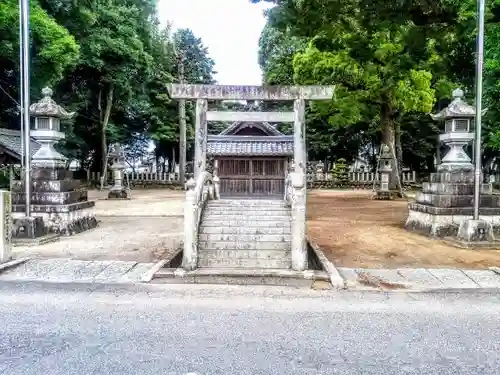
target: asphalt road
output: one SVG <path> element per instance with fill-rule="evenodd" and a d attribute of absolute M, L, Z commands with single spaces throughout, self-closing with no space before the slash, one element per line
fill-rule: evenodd
<path fill-rule="evenodd" d="M 482 294 L 419 295 L 358 293 L 343 293 L 271 287 L 179 286 L 98 287 L 0 283 L 0 374 L 59 375 L 199 374 L 278 374 L 283 375 L 306 374 L 374 374 L 378 375 L 393 374 L 500 374 L 500 295 Z"/>

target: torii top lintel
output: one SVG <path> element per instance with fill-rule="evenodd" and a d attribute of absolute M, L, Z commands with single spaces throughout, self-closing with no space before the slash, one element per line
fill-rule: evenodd
<path fill-rule="evenodd" d="M 170 84 L 168 90 L 171 98 L 178 99 L 196 99 L 219 100 L 271 100 L 282 101 L 299 99 L 310 100 L 329 100 L 333 98 L 335 86 L 251 86 L 229 85 L 208 85 L 186 84 Z"/>

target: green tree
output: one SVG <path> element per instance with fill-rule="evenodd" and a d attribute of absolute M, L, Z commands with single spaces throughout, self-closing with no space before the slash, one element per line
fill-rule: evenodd
<path fill-rule="evenodd" d="M 327 142 L 334 144 L 337 129 L 343 129 L 348 133 L 352 129 L 351 136 L 359 141 L 351 144 L 362 146 L 376 139 L 390 145 L 395 145 L 394 153 L 397 157 L 400 166 L 404 154 L 416 158 L 420 164 L 429 159 L 427 154 L 436 134 L 436 126 L 427 119 L 417 132 L 418 123 L 413 119 L 422 118 L 435 109 L 436 101 L 451 94 L 451 82 L 458 82 L 457 77 L 463 76 L 463 81 L 470 82 L 472 70 L 470 42 L 457 47 L 457 41 L 467 41 L 466 36 L 470 36 L 470 26 L 462 21 L 470 16 L 471 2 L 464 4 L 457 1 L 444 1 L 433 4 L 417 1 L 394 3 L 379 1 L 357 0 L 321 2 L 309 1 L 275 0 L 276 6 L 269 12 L 268 23 L 273 27 L 298 38 L 307 38 L 309 42 L 306 49 L 295 54 L 293 62 L 294 84 L 335 84 L 337 88 L 336 96 L 331 103 L 315 104 L 311 111 L 316 112 L 316 122 L 308 121 L 308 133 L 314 133 L 317 138 L 316 144 L 325 152 L 329 149 Z M 402 144 L 405 139 L 420 132 L 427 141 L 414 144 L 419 146 L 418 154 Z"/>
<path fill-rule="evenodd" d="M 39 100 L 41 88 L 47 85 L 51 86 L 60 80 L 68 70 L 72 68 L 78 59 L 79 47 L 74 38 L 69 32 L 42 9 L 37 1 L 30 1 L 30 11 L 31 63 L 30 88 L 32 100 Z M 19 13 L 18 0 L 0 0 L 0 105 L 2 109 L 0 113 L 0 125 L 19 129 L 19 110 L 18 105 L 19 95 Z"/>
<path fill-rule="evenodd" d="M 76 67 L 60 84 L 58 92 L 64 93 L 61 100 L 72 105 L 77 112 L 73 128 L 73 146 L 80 151 L 82 157 L 89 154 L 94 154 L 94 168 L 101 169 L 106 157 L 108 144 L 138 131 L 143 131 L 145 125 L 137 120 L 136 111 L 142 109 L 140 101 L 136 99 L 144 93 L 145 83 L 149 81 L 151 73 L 152 58 L 148 51 L 152 28 L 150 18 L 155 16 L 154 9 L 148 1 L 106 0 L 78 3 L 65 1 L 62 7 L 60 2 L 52 0 L 45 0 L 44 5 L 49 12 L 74 35 L 81 46 L 80 58 Z"/>

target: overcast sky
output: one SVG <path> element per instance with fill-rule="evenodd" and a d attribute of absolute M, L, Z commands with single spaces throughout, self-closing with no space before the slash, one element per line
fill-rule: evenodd
<path fill-rule="evenodd" d="M 251 4 L 249 0 L 159 0 L 158 7 L 161 22 L 165 24 L 170 20 L 173 24 L 174 29 L 181 28 L 190 28 L 196 36 L 201 37 L 204 44 L 208 47 L 210 56 L 216 61 L 215 69 L 218 73 L 216 79 L 219 84 L 261 85 L 261 73 L 258 63 L 258 41 L 261 31 L 265 24 L 265 19 L 262 13 L 265 8 L 263 4 Z"/>

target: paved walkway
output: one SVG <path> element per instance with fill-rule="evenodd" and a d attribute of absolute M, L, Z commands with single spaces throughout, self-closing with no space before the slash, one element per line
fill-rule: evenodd
<path fill-rule="evenodd" d="M 348 289 L 352 289 L 357 290 L 362 289 L 403 290 L 413 291 L 450 290 L 459 290 L 470 289 L 474 290 L 487 289 L 498 289 L 500 292 L 500 274 L 491 270 L 471 270 L 449 269 L 426 269 L 422 268 L 418 269 L 366 269 L 338 268 L 339 273 L 343 278 Z"/>
<path fill-rule="evenodd" d="M 141 280 L 155 264 L 153 263 L 139 263 L 131 261 L 88 261 L 64 259 L 33 259 L 14 267 L 0 271 L 0 281 L 37 281 L 60 282 L 80 282 L 103 283 L 121 283 L 140 282 Z"/>
<path fill-rule="evenodd" d="M 434 291 L 445 290 L 500 291 L 500 271 L 484 270 L 432 269 L 365 269 L 337 268 L 348 290 L 369 290 Z M 155 263 L 140 263 L 132 261 L 87 261 L 71 259 L 41 259 L 35 258 L 10 268 L 0 270 L 0 281 L 33 281 L 66 282 L 113 283 L 133 283 L 150 281 Z"/>

